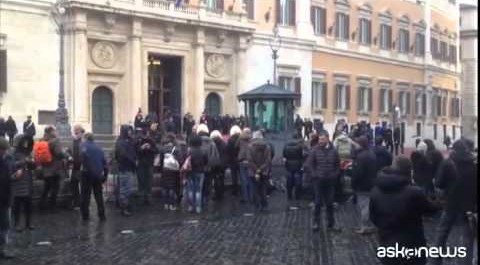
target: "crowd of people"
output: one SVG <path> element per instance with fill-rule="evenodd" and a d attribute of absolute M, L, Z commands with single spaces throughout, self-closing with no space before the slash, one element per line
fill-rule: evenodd
<path fill-rule="evenodd" d="M 64 148 L 53 126 L 46 127 L 42 138 L 34 142 L 35 129 L 30 117 L 24 124 L 24 133 L 15 136 L 10 144 L 0 134 L 0 258 L 11 258 L 4 249 L 9 228 L 9 209 L 13 211 L 13 226 L 17 232 L 33 228 L 31 219 L 33 186 L 33 178 L 44 180 L 44 187 L 40 200 L 40 208 L 45 211 L 55 211 L 60 180 L 69 176 L 72 194 L 71 207 L 80 209 L 82 220 L 90 220 L 89 206 L 92 191 L 96 200 L 99 220 L 106 221 L 103 191 L 103 185 L 111 172 L 118 177 L 116 195 L 121 215 L 127 217 L 135 214 L 132 199 L 135 177 L 138 183 L 138 196 L 145 205 L 151 205 L 154 174 L 159 172 L 163 207 L 167 211 L 176 211 L 181 207 L 192 213 L 200 213 L 208 207 L 211 200 L 220 201 L 224 199 L 226 175 L 232 178 L 232 194 L 239 197 L 239 201 L 260 212 L 268 208 L 268 194 L 272 178 L 272 162 L 275 155 L 275 146 L 266 139 L 265 130 L 250 130 L 244 117 L 236 118 L 228 115 L 213 117 L 203 114 L 197 123 L 189 113 L 180 121 L 177 115 L 167 115 L 160 126 L 157 116 L 149 113 L 145 119 L 140 109 L 135 118 L 134 126 L 122 124 L 111 161 L 107 160 L 102 148 L 95 142 L 95 137 L 79 125 L 74 126 L 72 146 Z M 303 120 L 297 115 L 293 137 L 285 145 L 281 153 L 286 171 L 286 196 L 291 205 L 305 198 L 309 186 L 313 194 L 313 212 L 312 231 L 320 230 L 322 208 L 326 207 L 326 224 L 329 231 L 342 232 L 335 219 L 335 209 L 350 198 L 358 208 L 360 220 L 356 233 L 363 235 L 377 233 L 382 246 L 399 245 L 412 248 L 426 246 L 422 217 L 444 210 L 439 226 L 437 245 L 444 246 L 453 225 L 458 222 L 462 225 L 469 255 L 465 264 L 471 264 L 473 247 L 473 226 L 476 215 L 476 188 L 477 160 L 472 141 L 462 138 L 454 143 L 448 158 L 444 158 L 429 139 L 417 139 L 416 149 L 409 158 L 397 153 L 403 153 L 403 141 L 398 129 L 385 124 L 377 124 L 374 129 L 364 121 L 349 127 L 343 120 L 338 123 L 332 136 L 325 130 L 308 119 Z M 383 264 L 425 264 L 425 258 L 403 259 L 382 259 Z M 20 220 L 22 216 L 25 220 L 22 227 Z M 442 207 L 442 198 L 446 202 Z"/>

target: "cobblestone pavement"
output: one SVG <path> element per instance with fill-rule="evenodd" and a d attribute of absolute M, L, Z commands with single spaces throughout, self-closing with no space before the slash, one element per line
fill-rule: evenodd
<path fill-rule="evenodd" d="M 377 242 L 375 236 L 360 236 L 352 232 L 358 222 L 358 216 L 350 202 L 340 206 L 336 213 L 339 226 L 343 228 L 342 233 L 331 233 L 324 228 L 314 234 L 310 228 L 312 214 L 307 202 L 300 202 L 298 210 L 289 210 L 284 194 L 275 191 L 270 199 L 269 211 L 265 213 L 245 214 L 252 212 L 247 207 L 238 203 L 238 199 L 228 196 L 223 203 L 212 203 L 206 212 L 200 215 L 189 214 L 181 211 L 173 212 L 163 210 L 160 203 L 156 201 L 153 206 L 139 206 L 132 218 L 122 218 L 112 204 L 107 207 L 107 223 L 100 224 L 92 211 L 92 220 L 83 224 L 77 211 L 63 211 L 53 214 L 34 215 L 34 223 L 38 229 L 31 232 L 11 233 L 12 251 L 17 255 L 17 259 L 0 264 L 10 265 L 75 264 L 104 265 L 158 264 L 233 265 L 261 264 L 270 265 L 290 264 L 351 265 L 375 265 L 379 264 L 375 257 L 375 251 Z M 426 220 L 427 241 L 432 242 L 438 218 Z M 454 228 L 448 246 L 460 246 L 460 241 L 458 228 Z M 52 246 L 38 246 L 37 242 L 52 241 Z M 451 260 L 443 264 L 451 265 L 458 264 L 458 261 Z M 121 234 L 122 230 L 133 230 L 132 234 Z"/>

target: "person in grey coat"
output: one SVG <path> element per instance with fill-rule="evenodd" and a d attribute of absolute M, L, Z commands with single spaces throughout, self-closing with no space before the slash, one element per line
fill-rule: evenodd
<path fill-rule="evenodd" d="M 33 184 L 33 170 L 35 166 L 31 155 L 33 147 L 30 141 L 30 137 L 26 135 L 20 134 L 15 137 L 14 142 L 14 148 L 13 155 L 16 170 L 21 170 L 22 174 L 18 177 L 12 179 L 13 210 L 15 228 L 17 232 L 22 232 L 23 230 L 20 226 L 20 219 L 22 207 L 25 218 L 25 229 L 33 230 L 31 223 L 32 204 Z"/>

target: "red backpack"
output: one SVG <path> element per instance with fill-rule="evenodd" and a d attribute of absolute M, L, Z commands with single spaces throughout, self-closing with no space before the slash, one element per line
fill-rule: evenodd
<path fill-rule="evenodd" d="M 40 164 L 47 164 L 52 162 L 52 154 L 50 150 L 48 141 L 42 140 L 35 142 L 33 149 L 35 163 Z"/>

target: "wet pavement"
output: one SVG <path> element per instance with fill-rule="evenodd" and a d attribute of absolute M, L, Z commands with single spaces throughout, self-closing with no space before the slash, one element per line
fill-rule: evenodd
<path fill-rule="evenodd" d="M 113 204 L 107 204 L 107 221 L 101 224 L 96 217 L 92 198 L 91 221 L 82 223 L 79 211 L 69 211 L 65 210 L 52 214 L 34 214 L 35 230 L 31 232 L 11 233 L 11 249 L 18 257 L 14 260 L 0 263 L 7 265 L 79 264 L 100 265 L 162 264 L 231 265 L 263 264 L 268 265 L 292 264 L 351 265 L 375 265 L 379 264 L 375 257 L 377 243 L 375 235 L 361 236 L 353 232 L 359 221 L 358 215 L 350 201 L 339 207 L 336 212 L 337 223 L 344 230 L 340 233 L 327 231 L 324 223 L 319 232 L 314 233 L 310 230 L 312 213 L 308 200 L 297 203 L 299 209 L 291 211 L 283 193 L 275 191 L 269 199 L 269 210 L 264 213 L 254 213 L 246 206 L 239 203 L 237 197 L 227 196 L 222 203 L 212 202 L 207 210 L 199 215 L 187 213 L 183 211 L 165 211 L 158 198 L 152 206 L 138 206 L 133 217 L 126 218 L 121 216 Z M 426 232 L 428 242 L 432 242 L 438 218 L 426 219 Z M 459 229 L 455 228 L 452 232 L 448 246 L 460 246 Z M 451 265 L 458 264 L 457 260 L 449 260 L 443 264 Z M 36 245 L 44 241 L 51 242 L 51 245 Z"/>

